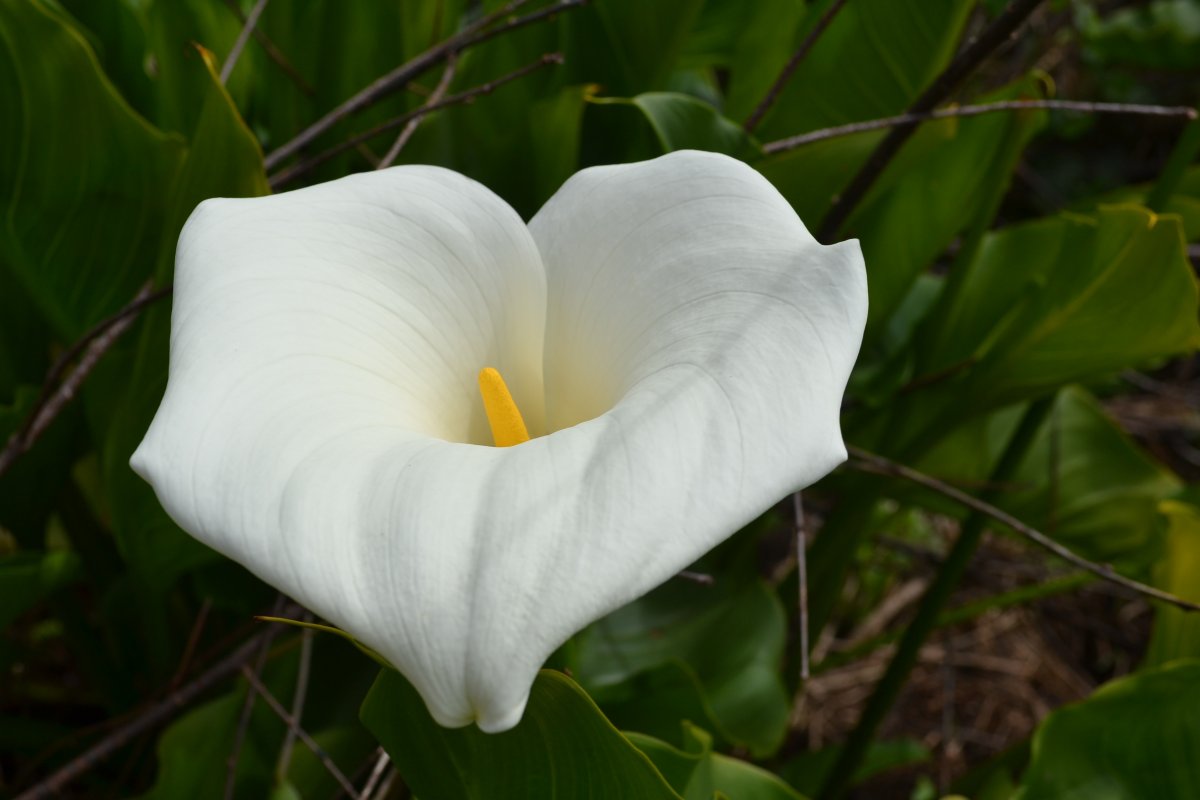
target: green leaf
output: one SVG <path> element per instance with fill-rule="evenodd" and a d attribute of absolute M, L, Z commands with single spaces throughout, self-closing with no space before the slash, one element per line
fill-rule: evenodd
<path fill-rule="evenodd" d="M 4 630 L 20 615 L 35 606 L 56 591 L 74 580 L 79 575 L 80 561 L 73 552 L 49 552 L 45 553 L 19 553 L 0 558 L 0 630 Z"/>
<path fill-rule="evenodd" d="M 1155 571 L 1154 585 L 1186 600 L 1200 603 L 1200 583 L 1197 579 L 1200 574 L 1200 509 L 1190 504 L 1174 501 L 1166 501 L 1159 507 L 1167 522 L 1165 551 Z M 1145 667 L 1158 666 L 1179 658 L 1200 658 L 1200 616 L 1174 607 L 1161 605 L 1156 607 L 1155 627 L 1144 663 Z"/>
<path fill-rule="evenodd" d="M 0 200 L 3 217 L 0 254 L 59 336 L 72 341 L 95 321 L 123 305 L 150 274 L 157 257 L 164 215 L 163 200 L 184 156 L 183 141 L 155 130 L 130 109 L 101 71 L 95 56 L 82 36 L 60 12 L 28 0 L 0 3 L 0 109 Z"/>
<path fill-rule="evenodd" d="M 954 53 L 961 31 L 974 4 L 968 0 L 855 0 L 845 5 L 796 71 L 758 132 L 761 139 L 767 141 L 845 123 L 889 116 L 903 111 L 947 63 Z M 741 103 L 733 110 L 739 119 L 750 110 Z"/>
<path fill-rule="evenodd" d="M 757 757 L 769 754 L 779 746 L 786 731 L 789 702 L 780 672 L 786 633 L 786 615 L 776 595 L 760 580 L 740 582 L 732 576 L 720 575 L 713 586 L 701 586 L 681 580 L 672 581 L 594 624 L 575 638 L 572 664 L 580 682 L 606 706 L 610 697 L 621 707 L 630 696 L 628 688 L 621 685 L 643 672 L 674 663 L 685 667 L 682 680 L 678 668 L 669 684 L 680 703 L 674 718 L 666 717 L 663 724 L 677 725 L 684 715 L 695 713 L 696 704 L 685 682 L 690 672 L 703 690 L 703 707 L 709 714 L 708 721 L 724 740 L 748 747 Z M 661 692 L 665 675 L 660 673 L 655 679 Z M 627 720 L 617 717 L 618 724 L 627 725 Z"/>
<path fill-rule="evenodd" d="M 1022 780 L 1019 800 L 1145 800 L 1149 798 L 1200 798 L 1200 761 L 1195 757 L 1200 750 L 1200 661 L 1186 660 L 1121 679 L 1100 688 L 1087 700 L 1052 713 L 1040 726 L 1033 739 L 1031 763 Z"/>
<path fill-rule="evenodd" d="M 1081 387 L 1069 387 L 1061 392 L 1050 415 L 1015 474 L 1012 485 L 998 496 L 998 505 L 1086 557 L 1104 563 L 1116 563 L 1127 569 L 1143 569 L 1162 556 L 1163 546 L 1158 509 L 1160 502 L 1180 489 L 1180 481 L 1146 454 L 1111 420 L 1094 397 Z M 1019 419 L 1023 408 L 1015 407 L 971 420 L 953 431 L 917 465 L 923 472 L 971 484 L 985 481 Z M 963 509 L 934 503 L 953 514 Z"/>
<path fill-rule="evenodd" d="M 729 74 L 724 110 L 729 117 L 740 122 L 745 119 L 763 98 L 794 52 L 802 24 L 807 28 L 823 10 L 818 4 L 807 4 L 793 0 L 766 0 L 748 4 L 741 0 L 708 0 L 688 42 L 685 61 L 723 68 Z"/>
<path fill-rule="evenodd" d="M 868 267 L 869 302 L 867 342 L 878 336 L 917 279 L 962 231 L 971 230 L 963 247 L 990 227 L 1003 194 L 1008 190 L 1013 170 L 1028 141 L 1044 122 L 1045 113 L 1026 112 L 996 114 L 955 120 L 953 125 L 931 128 L 927 135 L 939 135 L 939 146 L 928 148 L 922 162 L 899 174 L 887 191 L 876 191 L 853 217 L 849 229 L 861 239 L 864 259 Z M 1037 81 L 1026 80 L 982 98 L 978 102 L 1026 98 L 1041 95 Z"/>
<path fill-rule="evenodd" d="M 473 726 L 453 730 L 440 727 L 430 716 L 416 690 L 397 672 L 384 669 L 362 705 L 361 720 L 385 748 L 413 793 L 424 800 L 488 800 L 492 798 L 629 798 L 678 798 L 650 761 L 610 724 L 578 685 L 560 673 L 544 670 L 538 676 L 522 721 L 512 730 L 498 734 L 485 734 Z"/>
<path fill-rule="evenodd" d="M 879 774 L 895 768 L 923 763 L 931 758 L 930 750 L 917 741 L 910 739 L 874 742 L 854 775 L 854 783 L 859 783 Z M 799 790 L 807 794 L 817 794 L 842 750 L 840 745 L 804 753 L 787 762 L 779 771 L 781 776 Z"/>
<path fill-rule="evenodd" d="M 679 749 L 657 739 L 640 734 L 631 733 L 626 736 L 651 759 L 671 785 L 686 800 L 709 800 L 715 796 L 725 796 L 739 800 L 804 800 L 804 798 L 778 776 L 747 762 L 712 752 L 712 737 L 695 726 L 685 723 L 683 727 L 684 748 Z"/>
<path fill-rule="evenodd" d="M 591 101 L 602 107 L 606 105 L 626 105 L 638 109 L 650 126 L 663 153 L 684 149 L 704 150 L 721 153 L 745 160 L 753 157 L 757 152 L 757 147 L 741 126 L 720 115 L 711 105 L 688 95 L 672 92 L 649 92 L 630 98 L 602 98 Z"/>
<path fill-rule="evenodd" d="M 241 686 L 188 712 L 170 725 L 157 741 L 158 768 L 154 785 L 137 800 L 170 800 L 183 797 L 222 797 L 227 775 L 227 765 L 239 727 L 246 695 L 250 688 L 243 680 Z M 235 797 L 268 797 L 274 784 L 275 758 L 285 733 L 285 724 L 260 698 L 256 698 L 244 735 L 236 769 Z M 271 663 L 261 679 L 277 698 L 289 697 L 294 683 L 296 658 Z"/>
<path fill-rule="evenodd" d="M 632 96 L 645 91 L 666 89 L 669 75 L 683 49 L 689 32 L 703 5 L 702 0 L 660 0 L 651 4 L 638 0 L 595 0 L 589 4 L 566 15 L 566 39 L 562 46 L 569 55 L 567 66 L 573 83 L 599 83 L 606 93 L 617 96 Z"/>
<path fill-rule="evenodd" d="M 1182 220 L 1185 238 L 1190 242 L 1200 241 L 1200 166 L 1193 166 L 1185 169 L 1165 206 L 1165 213 L 1176 215 Z M 1151 189 L 1151 184 L 1136 186 L 1128 186 L 1103 195 L 1100 204 L 1136 203 L 1144 205 Z"/>
<path fill-rule="evenodd" d="M 1102 207 L 1094 216 L 1066 215 L 1016 226 L 988 235 L 967 273 L 939 301 L 927 318 L 928 327 L 918 339 L 917 374 L 924 386 L 905 395 L 894 407 L 895 419 L 905 419 L 907 441 L 922 440 L 974 414 L 1044 394 L 1063 384 L 1091 379 L 1195 348 L 1200 339 L 1197 323 L 1197 291 L 1177 216 L 1158 216 L 1135 206 Z"/>

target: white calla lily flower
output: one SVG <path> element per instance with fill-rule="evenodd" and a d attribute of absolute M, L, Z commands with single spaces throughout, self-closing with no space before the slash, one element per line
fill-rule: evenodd
<path fill-rule="evenodd" d="M 181 527 L 382 654 L 413 683 L 439 724 L 502 731 L 518 723 L 540 664 L 575 631 L 666 580 L 786 495 L 822 477 L 846 457 L 839 426 L 839 405 L 860 345 L 867 307 L 865 272 L 857 242 L 820 246 L 778 192 L 751 167 L 722 155 L 684 151 L 641 163 L 590 168 L 569 179 L 527 226 L 503 200 L 467 177 L 438 167 L 402 166 L 269 197 L 209 200 L 196 210 L 181 233 L 177 253 L 168 386 L 159 411 L 131 463 Z"/>

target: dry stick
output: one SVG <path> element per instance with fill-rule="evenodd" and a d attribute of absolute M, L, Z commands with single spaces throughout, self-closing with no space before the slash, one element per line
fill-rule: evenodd
<path fill-rule="evenodd" d="M 393 787 L 399 779 L 398 771 L 393 767 L 388 773 L 386 778 L 380 787 L 376 796 L 379 800 L 385 800 L 391 794 Z M 363 800 L 374 800 L 371 798 L 363 798 Z"/>
<path fill-rule="evenodd" d="M 101 358 L 132 325 L 135 317 L 148 305 L 168 296 L 172 290 L 170 286 L 152 292 L 148 282 L 139 291 L 132 301 L 118 312 L 98 323 L 60 355 L 46 376 L 39 398 L 21 426 L 10 437 L 0 454 L 0 476 L 4 475 L 14 462 L 36 442 L 54 419 L 74 397 L 83 383 Z M 80 359 L 74 370 L 67 375 L 68 366 L 78 357 Z"/>
<path fill-rule="evenodd" d="M 139 736 L 150 731 L 169 720 L 210 688 L 235 674 L 258 653 L 263 641 L 273 640 L 280 630 L 278 626 L 271 626 L 246 641 L 233 652 L 190 682 L 151 706 L 48 777 L 19 796 L 16 800 L 40 800 L 60 795 L 69 784 Z"/>
<path fill-rule="evenodd" d="M 452 54 L 447 57 L 447 63 L 439 82 L 419 111 L 405 126 L 393 144 L 375 168 L 380 169 L 385 169 L 393 163 L 429 112 L 429 108 L 442 100 L 454 76 L 456 69 L 456 56 Z"/>
<path fill-rule="evenodd" d="M 211 600 L 206 597 L 201 606 L 188 637 L 183 654 L 175 672 L 168 686 L 169 690 L 174 690 L 180 683 L 187 672 L 204 628 L 211 608 Z"/>
<path fill-rule="evenodd" d="M 413 119 L 439 109 L 460 104 L 469 104 L 480 96 L 489 94 L 501 86 L 531 73 L 547 65 L 563 63 L 563 56 L 559 52 L 544 55 L 536 61 L 506 75 L 443 99 L 382 123 L 337 145 L 310 159 L 270 177 L 269 182 L 272 189 L 277 189 L 342 153 L 381 134 L 404 125 Z"/>
<path fill-rule="evenodd" d="M 363 789 L 361 795 L 362 800 L 369 800 L 373 793 L 390 761 L 388 754 L 381 747 L 379 750 L 379 756 Z"/>
<path fill-rule="evenodd" d="M 525 4 L 529 0 L 513 0 L 501 9 L 480 19 L 459 33 L 428 49 L 408 62 L 379 78 L 307 128 L 291 140 L 266 156 L 263 164 L 267 170 L 273 169 L 289 157 L 308 145 L 343 119 L 373 104 L 384 97 L 404 87 L 409 81 L 440 61 L 467 48 L 519 27 L 549 18 L 558 13 L 584 4 L 587 0 L 563 0 L 539 11 L 514 19 L 492 30 L 486 30 Z"/>
<path fill-rule="evenodd" d="M 301 648 L 297 679 L 291 712 L 292 717 L 297 723 L 301 720 L 306 699 L 311 668 L 311 657 L 314 633 L 313 629 L 303 629 L 301 636 Z M 286 733 L 277 764 L 276 771 L 280 784 L 286 779 L 296 738 L 296 731 L 290 726 Z M 303 616 L 306 621 L 312 621 L 312 613 L 307 613 Z"/>
<path fill-rule="evenodd" d="M 269 0 L 258 0 L 245 22 L 233 46 L 222 67 L 219 78 L 221 84 L 225 85 L 262 13 Z"/>
<path fill-rule="evenodd" d="M 259 27 L 255 26 L 252 34 L 269 57 L 296 85 L 304 94 L 311 96 L 315 94 L 315 89 L 309 84 L 268 36 Z M 242 13 L 235 0 L 224 0 L 225 4 L 244 26 L 247 19 Z"/>
<path fill-rule="evenodd" d="M 1118 114 L 1197 118 L 1197 111 L 1190 107 L 1060 100 L 1009 100 L 939 109 L 924 113 L 907 113 L 890 117 L 859 122 L 819 130 L 763 144 L 762 151 L 768 155 L 793 149 L 816 142 L 865 132 L 953 117 L 968 117 L 1004 111 L 1037 110 L 1057 110 L 1090 113 Z"/>
<path fill-rule="evenodd" d="M 241 709 L 232 747 L 226 762 L 226 780 L 223 797 L 227 800 L 232 800 L 236 787 L 236 774 L 241 752 L 251 719 L 256 697 L 255 692 L 247 692 Z M 263 639 L 255 658 L 254 673 L 260 673 L 265 665 L 267 656 L 274 637 Z M 278 614 L 285 602 L 281 593 L 276 596 L 271 613 Z"/>
<path fill-rule="evenodd" d="M 1006 41 L 1043 0 L 1013 0 L 990 25 L 959 54 L 907 110 L 911 114 L 922 114 L 932 111 L 952 93 L 966 77 L 976 69 L 988 55 Z M 916 122 L 892 127 L 887 135 L 871 154 L 843 192 L 834 201 L 818 229 L 816 238 L 823 242 L 830 242 L 836 237 L 840 229 L 902 146 L 916 129 Z"/>
<path fill-rule="evenodd" d="M 883 457 L 850 445 L 848 451 L 859 463 L 855 465 L 859 469 L 887 476 L 901 478 L 925 487 L 955 501 L 963 506 L 993 519 L 1064 560 L 1105 580 L 1147 597 L 1159 600 L 1190 612 L 1200 611 L 1200 605 L 1121 575 L 1107 565 L 1095 563 L 1082 557 L 1008 513 L 984 501 L 963 492 L 942 481 Z"/>
<path fill-rule="evenodd" d="M 847 0 L 834 0 L 789 60 L 764 97 L 743 124 L 743 128 L 748 132 L 754 131 L 775 103 L 793 74 L 844 5 Z"/>
<path fill-rule="evenodd" d="M 243 663 L 240 669 L 243 677 L 248 681 L 254 692 L 261 696 L 274 713 L 285 723 L 322 763 L 346 793 L 355 800 L 360 797 L 357 791 L 323 748 L 299 725 L 297 720 L 282 705 L 262 682 L 253 669 Z"/>
<path fill-rule="evenodd" d="M 806 519 L 803 506 L 802 493 L 798 491 L 793 494 L 798 584 L 798 599 L 799 641 L 801 657 L 800 677 L 801 692 L 810 676 L 809 647 L 808 603 L 806 555 L 807 542 L 806 529 Z"/>
<path fill-rule="evenodd" d="M 682 570 L 674 576 L 677 578 L 687 580 L 703 586 L 711 586 L 715 585 L 715 579 L 712 575 L 690 570 Z"/>

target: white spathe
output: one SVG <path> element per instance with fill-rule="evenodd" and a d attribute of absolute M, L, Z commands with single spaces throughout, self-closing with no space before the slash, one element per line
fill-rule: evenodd
<path fill-rule="evenodd" d="M 518 723 L 542 661 L 574 632 L 667 579 L 789 493 L 822 477 L 846 457 L 839 427 L 839 404 L 860 344 L 867 308 L 865 271 L 857 242 L 821 247 L 774 188 L 748 165 L 719 155 L 684 150 L 644 163 L 590 168 L 570 178 L 527 226 L 503 200 L 467 177 L 438 167 L 402 166 L 269 197 L 205 201 L 181 233 L 177 254 L 168 388 L 133 464 L 181 527 L 384 655 L 414 684 L 439 724 L 502 731 Z M 534 438 L 513 448 L 493 448 L 476 381 L 485 365 L 503 374 Z"/>

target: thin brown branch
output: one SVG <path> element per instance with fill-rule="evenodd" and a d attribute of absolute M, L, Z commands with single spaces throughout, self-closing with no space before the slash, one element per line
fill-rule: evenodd
<path fill-rule="evenodd" d="M 361 794 L 362 800 L 370 800 L 383 775 L 386 768 L 390 762 L 390 758 L 386 752 L 380 747 L 378 757 L 364 786 Z"/>
<path fill-rule="evenodd" d="M 191 681 L 145 709 L 48 777 L 18 796 L 15 800 L 42 800 L 63 795 L 70 784 L 140 736 L 151 731 L 175 717 L 212 687 L 231 677 L 256 656 L 264 640 L 271 642 L 280 631 L 279 626 L 269 626 L 243 643 L 231 653 Z M 283 613 L 296 613 L 299 609 L 291 607 Z"/>
<path fill-rule="evenodd" d="M 446 65 L 439 82 L 419 111 L 405 126 L 393 144 L 375 168 L 382 169 L 391 166 L 414 133 L 429 112 L 430 107 L 435 105 L 443 99 L 456 72 L 456 56 L 452 54 L 447 57 Z"/>
<path fill-rule="evenodd" d="M 805 681 L 810 677 L 808 594 L 806 557 L 807 544 L 806 521 L 803 505 L 802 493 L 798 491 L 793 494 L 793 503 L 795 526 L 796 557 L 798 581 L 798 612 L 801 692 Z"/>
<path fill-rule="evenodd" d="M 784 88 L 802 62 L 848 0 L 834 0 L 788 61 L 764 97 L 743 124 L 745 130 L 752 133 L 756 129 L 768 112 L 773 107 Z"/>
<path fill-rule="evenodd" d="M 427 104 L 413 111 L 387 121 L 351 138 L 308 160 L 272 176 L 269 180 L 272 189 L 276 190 L 342 153 L 381 134 L 401 127 L 416 117 L 447 107 L 474 102 L 478 97 L 489 94 L 505 84 L 523 77 L 547 65 L 563 63 L 563 56 L 559 52 L 544 55 L 536 61 L 512 72 L 488 82 L 443 99 L 437 103 Z"/>
<path fill-rule="evenodd" d="M 291 140 L 266 156 L 264 163 L 266 170 L 273 170 L 285 160 L 308 145 L 343 119 L 366 108 L 398 90 L 435 64 L 470 47 L 512 30 L 552 17 L 558 13 L 583 5 L 588 0 L 562 0 L 548 7 L 524 16 L 513 19 L 498 27 L 488 30 L 526 4 L 530 0 L 513 0 L 502 8 L 482 18 L 464 29 L 379 78 L 311 125 Z"/>
<path fill-rule="evenodd" d="M 1044 534 L 1004 511 L 984 501 L 963 492 L 940 480 L 888 459 L 850 445 L 848 450 L 857 463 L 852 464 L 858 469 L 887 476 L 900 478 L 924 487 L 953 500 L 963 506 L 993 519 L 1062 559 L 1109 582 L 1146 597 L 1152 598 L 1190 612 L 1200 611 L 1200 605 L 1121 575 L 1109 566 L 1085 559 Z"/>
<path fill-rule="evenodd" d="M 689 570 L 683 570 L 676 574 L 676 578 L 686 580 L 704 586 L 713 586 L 715 583 L 715 579 L 712 575 Z"/>
<path fill-rule="evenodd" d="M 252 32 L 256 27 L 259 19 L 267 4 L 268 0 L 258 0 L 246 19 L 240 32 L 222 66 L 219 78 L 221 84 L 225 85 L 238 61 Z"/>
<path fill-rule="evenodd" d="M 53 421 L 70 402 L 100 360 L 116 342 L 132 325 L 137 315 L 147 306 L 169 295 L 171 291 L 170 285 L 153 292 L 148 281 L 139 291 L 132 301 L 119 311 L 98 323 L 60 355 L 47 374 L 39 397 L 21 425 L 9 438 L 0 454 L 0 476 L 4 475 L 16 460 L 31 448 Z M 79 363 L 68 374 L 68 368 L 78 357 Z"/>
<path fill-rule="evenodd" d="M 790 150 L 817 142 L 864 132 L 890 128 L 901 125 L 918 124 L 925 121 L 955 117 L 969 117 L 1005 111 L 1046 110 L 1069 111 L 1096 114 L 1115 114 L 1197 118 L 1197 111 L 1191 107 L 1061 100 L 1041 100 L 1032 99 L 1001 101 L 981 104 L 949 107 L 919 114 L 907 113 L 890 117 L 853 123 L 814 131 L 764 144 L 762 148 L 766 155 Z"/>
<path fill-rule="evenodd" d="M 262 682 L 258 675 L 247 665 L 243 664 L 240 669 L 242 675 L 249 683 L 254 692 L 260 696 L 280 719 L 284 722 L 321 762 L 350 798 L 358 800 L 359 794 L 329 755 L 298 723 L 294 716 L 279 702 Z"/>
<path fill-rule="evenodd" d="M 304 78 L 260 27 L 255 26 L 251 33 L 267 55 L 305 95 L 310 96 L 315 95 L 315 89 Z M 237 18 L 240 23 L 246 24 L 247 18 L 242 12 L 238 5 L 236 0 L 224 0 L 225 5 Z"/>
<path fill-rule="evenodd" d="M 169 685 L 170 690 L 177 688 L 182 681 L 189 668 L 197 646 L 206 624 L 208 615 L 211 609 L 211 599 L 205 598 L 198 612 L 189 634 L 183 654 Z"/>
<path fill-rule="evenodd" d="M 301 635 L 301 647 L 296 684 L 293 696 L 291 716 L 298 723 L 302 718 L 307 696 L 311 667 L 311 661 L 314 633 L 313 629 L 304 629 Z M 277 763 L 276 772 L 280 783 L 286 779 L 296 738 L 296 730 L 289 727 L 284 740 Z M 303 616 L 306 621 L 312 621 L 312 613 L 307 613 Z"/>
<path fill-rule="evenodd" d="M 940 104 L 995 50 L 1011 37 L 1018 28 L 1043 0 L 1012 0 L 984 31 L 960 52 L 908 109 L 908 113 L 919 115 L 932 111 Z M 816 238 L 826 244 L 835 238 L 844 224 L 903 145 L 916 129 L 916 122 L 891 128 L 838 198 L 836 198 L 818 228 Z"/>
<path fill-rule="evenodd" d="M 226 782 L 224 788 L 224 800 L 230 800 L 234 797 L 236 786 L 237 768 L 245 738 L 251 721 L 256 696 L 255 692 L 247 692 L 243 702 L 231 749 L 226 761 Z M 267 638 L 261 642 L 259 650 L 255 656 L 253 670 L 256 675 L 260 673 L 265 665 L 272 638 Z M 271 613 L 278 614 L 286 601 L 281 593 L 276 596 Z"/>

